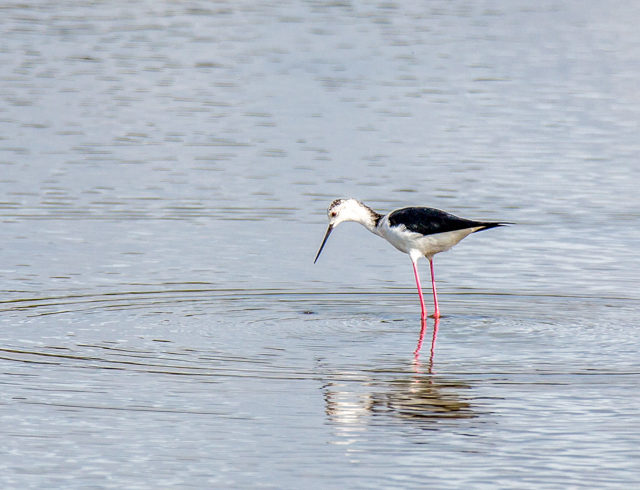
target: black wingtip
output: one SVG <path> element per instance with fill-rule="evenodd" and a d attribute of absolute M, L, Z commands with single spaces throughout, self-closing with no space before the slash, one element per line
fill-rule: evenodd
<path fill-rule="evenodd" d="M 483 227 L 478 230 L 476 230 L 476 232 L 486 230 L 492 228 L 511 225 L 515 225 L 517 223 L 509 222 L 487 222 L 483 223 L 480 223 L 480 225 L 478 225 Z"/>

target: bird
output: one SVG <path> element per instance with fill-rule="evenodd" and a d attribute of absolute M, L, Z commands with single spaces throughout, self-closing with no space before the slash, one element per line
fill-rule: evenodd
<path fill-rule="evenodd" d="M 417 261 L 424 256 L 430 263 L 432 289 L 434 304 L 434 318 L 440 318 L 433 262 L 434 255 L 448 250 L 472 233 L 514 223 L 506 222 L 478 221 L 462 218 L 438 209 L 427 207 L 405 207 L 394 210 L 384 215 L 375 211 L 357 199 L 348 198 L 333 200 L 327 210 L 329 225 L 314 261 L 316 263 L 333 229 L 343 222 L 351 221 L 359 223 L 371 232 L 383 238 L 400 251 L 408 254 L 411 260 L 421 307 L 421 318 L 426 320 L 427 314 L 419 276 Z"/>

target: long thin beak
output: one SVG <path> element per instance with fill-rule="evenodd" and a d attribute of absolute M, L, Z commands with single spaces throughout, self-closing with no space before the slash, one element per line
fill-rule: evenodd
<path fill-rule="evenodd" d="M 333 225 L 330 224 L 325 235 L 319 250 L 315 258 L 314 263 L 315 264 L 323 249 L 327 240 L 333 229 Z"/>

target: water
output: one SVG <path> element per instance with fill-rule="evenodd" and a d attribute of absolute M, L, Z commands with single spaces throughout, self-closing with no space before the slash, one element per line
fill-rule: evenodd
<path fill-rule="evenodd" d="M 634 5 L 573 2 L 394 3 L 308 2 L 39 2 L 1 6 L 0 81 L 0 373 L 1 487 L 100 487 L 291 488 L 630 487 L 640 483 L 640 363 L 638 359 L 638 166 L 640 9 Z M 326 227 L 325 208 L 333 198 L 355 196 L 382 212 L 407 204 L 431 205 L 470 218 L 514 221 L 516 226 L 475 234 L 435 261 L 442 313 L 435 345 L 430 318 L 418 356 L 419 309 L 408 258 L 355 224 L 344 224 L 333 234 L 316 266 L 312 262 Z"/>

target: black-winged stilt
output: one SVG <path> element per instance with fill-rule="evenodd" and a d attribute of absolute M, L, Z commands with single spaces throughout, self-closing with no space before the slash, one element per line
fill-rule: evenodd
<path fill-rule="evenodd" d="M 354 221 L 360 223 L 373 233 L 385 239 L 396 248 L 410 256 L 420 300 L 422 320 L 427 317 L 417 266 L 417 262 L 420 257 L 426 257 L 430 263 L 432 287 L 434 302 L 434 316 L 437 320 L 440 316 L 438 305 L 433 264 L 433 255 L 448 250 L 471 233 L 512 223 L 477 221 L 461 218 L 437 209 L 425 207 L 407 207 L 395 210 L 385 215 L 381 215 L 356 199 L 336 199 L 330 205 L 327 212 L 330 223 L 314 262 L 318 259 L 332 230 L 343 221 Z"/>

